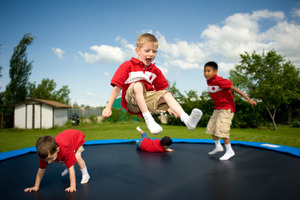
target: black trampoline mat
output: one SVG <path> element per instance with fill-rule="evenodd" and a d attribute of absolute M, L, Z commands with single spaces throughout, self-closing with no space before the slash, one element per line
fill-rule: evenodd
<path fill-rule="evenodd" d="M 247 199 L 251 200 L 266 199 L 300 199 L 300 158 L 273 151 L 249 147 L 233 145 L 236 155 L 228 161 L 218 160 L 224 153 L 219 153 L 213 156 L 208 156 L 208 152 L 215 147 L 211 144 L 174 143 L 171 147 L 176 151 L 169 153 L 153 153 L 143 152 L 137 149 L 135 144 L 125 143 L 127 144 L 114 144 L 86 146 L 82 156 L 86 162 L 91 178 L 89 184 L 80 185 L 81 173 L 77 164 L 75 165 L 77 189 L 77 193 L 65 193 L 65 188 L 69 187 L 69 176 L 61 177 L 61 173 L 64 169 L 64 165 L 55 163 L 48 166 L 38 192 L 25 193 L 23 189 L 34 186 L 35 177 L 38 167 L 38 157 L 36 153 L 32 153 L 25 155 L 5 160 L 0 162 L 0 169 L 1 185 L 0 189 L 1 199 L 6 200 L 28 199 L 57 200 L 67 199 L 76 200 L 101 199 L 105 200 L 112 199 L 136 199 L 140 200 L 167 199 L 202 199 L 206 200 Z"/>

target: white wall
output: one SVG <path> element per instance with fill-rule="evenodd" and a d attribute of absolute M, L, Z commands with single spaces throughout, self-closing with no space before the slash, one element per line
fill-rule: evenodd
<path fill-rule="evenodd" d="M 21 104 L 23 105 L 19 105 L 15 107 L 14 112 L 14 126 L 17 128 L 25 128 L 25 117 L 26 119 L 25 112 L 25 104 Z"/>
<path fill-rule="evenodd" d="M 42 105 L 42 128 L 44 129 L 48 129 L 53 127 L 53 107 L 43 104 Z"/>
<path fill-rule="evenodd" d="M 37 129 L 41 128 L 41 104 L 35 104 L 34 107 L 34 112 L 35 110 L 34 115 L 34 128 Z"/>
<path fill-rule="evenodd" d="M 68 118 L 67 113 L 68 115 L 67 110 L 68 109 L 55 109 L 54 112 L 54 124 L 58 126 L 62 126 L 67 122 Z"/>

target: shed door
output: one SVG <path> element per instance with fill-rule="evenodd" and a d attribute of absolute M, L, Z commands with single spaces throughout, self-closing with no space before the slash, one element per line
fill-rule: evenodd
<path fill-rule="evenodd" d="M 36 129 L 41 128 L 41 105 L 39 104 L 30 104 L 26 105 L 26 128 L 29 129 Z"/>

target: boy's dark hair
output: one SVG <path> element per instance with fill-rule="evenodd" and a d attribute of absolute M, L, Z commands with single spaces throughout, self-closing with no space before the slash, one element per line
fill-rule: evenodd
<path fill-rule="evenodd" d="M 204 68 L 207 66 L 209 66 L 213 68 L 213 70 L 218 70 L 218 64 L 217 63 L 213 61 L 211 61 L 207 62 L 204 66 Z"/>
<path fill-rule="evenodd" d="M 164 136 L 161 140 L 160 142 L 161 146 L 166 146 L 164 145 L 170 146 L 172 143 L 172 139 L 168 136 Z"/>
<path fill-rule="evenodd" d="M 43 136 L 38 139 L 36 145 L 37 152 L 40 158 L 45 159 L 47 158 L 49 154 L 54 154 L 57 150 L 58 145 L 57 144 L 54 138 L 55 137 L 49 136 Z"/>

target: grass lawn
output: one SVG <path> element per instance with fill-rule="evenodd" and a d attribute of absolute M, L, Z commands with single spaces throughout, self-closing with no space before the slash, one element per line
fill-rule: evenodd
<path fill-rule="evenodd" d="M 83 131 L 86 136 L 86 140 L 116 139 L 134 139 L 140 137 L 139 131 L 138 133 L 135 128 L 139 126 L 144 130 L 149 133 L 145 123 L 141 122 L 128 122 L 124 123 L 111 124 L 107 123 L 97 124 L 81 124 L 75 127 L 70 125 L 62 127 L 44 130 L 7 129 L 0 129 L 0 152 L 9 151 L 34 146 L 37 140 L 40 136 L 49 135 L 55 136 L 64 130 L 69 128 L 76 129 Z M 288 126 L 278 126 L 278 131 L 269 130 L 247 129 L 231 129 L 231 140 L 244 141 L 264 142 L 300 148 L 300 128 L 292 128 Z M 205 134 L 205 128 L 199 127 L 192 131 L 189 131 L 185 126 L 175 126 L 163 125 L 164 131 L 159 135 L 155 135 L 149 134 L 150 137 L 155 138 L 160 138 L 166 135 L 170 136 L 172 138 L 189 138 L 212 139 L 209 135 Z"/>

